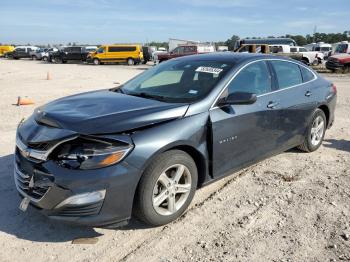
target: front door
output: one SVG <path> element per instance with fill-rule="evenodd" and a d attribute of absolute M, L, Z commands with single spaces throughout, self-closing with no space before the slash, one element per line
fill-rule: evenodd
<path fill-rule="evenodd" d="M 272 93 L 272 79 L 268 65 L 265 61 L 257 61 L 247 66 L 233 79 L 224 92 L 222 96 L 226 96 L 231 93 L 236 92 L 246 92 L 255 93 L 258 97 L 255 103 L 247 105 L 230 105 L 222 107 L 215 107 L 210 110 L 210 116 L 212 132 L 212 165 L 214 177 L 221 176 L 238 169 L 248 164 L 263 158 L 272 153 L 276 148 L 277 141 L 280 134 L 279 119 L 280 118 L 278 93 Z"/>

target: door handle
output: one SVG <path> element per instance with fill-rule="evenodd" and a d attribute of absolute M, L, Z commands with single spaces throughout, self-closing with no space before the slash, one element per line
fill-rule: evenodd
<path fill-rule="evenodd" d="M 310 97 L 312 94 L 313 93 L 309 91 L 308 90 L 305 94 L 306 97 Z"/>
<path fill-rule="evenodd" d="M 268 108 L 273 109 L 275 108 L 280 104 L 277 102 L 270 101 L 267 106 Z"/>

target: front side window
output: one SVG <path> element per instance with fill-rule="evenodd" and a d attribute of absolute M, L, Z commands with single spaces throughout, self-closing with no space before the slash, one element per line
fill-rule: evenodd
<path fill-rule="evenodd" d="M 298 65 L 294 63 L 286 61 L 279 61 L 275 60 L 270 62 L 275 70 L 278 82 L 279 88 L 282 89 L 297 85 L 302 83 L 303 82 L 301 72 Z"/>
<path fill-rule="evenodd" d="M 99 53 L 100 54 L 105 52 L 105 48 L 104 47 L 100 47 L 97 51 L 97 53 Z"/>
<path fill-rule="evenodd" d="M 167 102 L 183 103 L 188 102 L 193 102 L 201 99 L 208 95 L 218 83 L 227 73 L 233 67 L 233 63 L 228 63 L 213 61 L 181 61 L 171 60 L 152 68 L 137 76 L 123 85 L 120 90 L 126 94 L 157 99 Z"/>
<path fill-rule="evenodd" d="M 253 93 L 259 95 L 267 93 L 271 91 L 271 79 L 268 67 L 265 61 L 258 61 L 260 62 L 255 62 L 247 66 L 243 69 L 239 73 L 230 83 L 228 86 L 228 93 L 230 94 L 236 92 L 244 92 Z"/>
<path fill-rule="evenodd" d="M 136 51 L 136 46 L 110 46 L 109 48 L 108 46 L 108 51 L 111 52 L 132 52 Z"/>

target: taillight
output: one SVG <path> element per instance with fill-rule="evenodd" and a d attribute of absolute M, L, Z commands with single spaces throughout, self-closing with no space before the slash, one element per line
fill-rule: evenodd
<path fill-rule="evenodd" d="M 335 93 L 336 94 L 337 93 L 337 89 L 335 85 L 335 84 L 332 83 L 331 88 L 331 92 Z"/>

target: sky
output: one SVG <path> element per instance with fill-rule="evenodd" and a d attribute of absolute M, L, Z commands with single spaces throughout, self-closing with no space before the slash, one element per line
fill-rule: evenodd
<path fill-rule="evenodd" d="M 219 1 L 211 0 L 136 0 L 132 1 L 110 0 L 11 0 L 0 3 L 0 43 L 27 44 L 66 44 L 70 42 L 95 44 L 112 43 L 145 43 L 151 41 L 166 41 L 170 38 L 174 38 L 203 41 L 224 41 L 235 34 L 244 37 L 296 34 L 304 35 L 313 33 L 315 25 L 318 32 L 339 32 L 350 31 L 349 13 L 350 9 L 350 0 L 338 0 L 334 2 L 327 0 L 306 1 L 298 0 L 223 0 Z"/>

